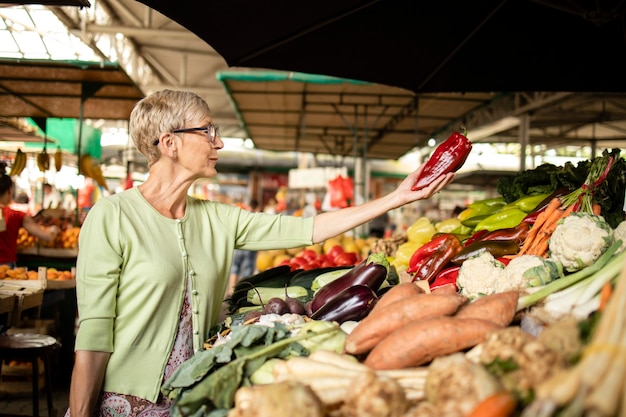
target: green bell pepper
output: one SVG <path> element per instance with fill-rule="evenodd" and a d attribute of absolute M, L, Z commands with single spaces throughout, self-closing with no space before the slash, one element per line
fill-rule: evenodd
<path fill-rule="evenodd" d="M 474 231 L 485 230 L 490 231 L 507 228 L 514 227 L 518 225 L 523 220 L 527 213 L 516 207 L 505 209 L 489 216 L 478 223 L 474 229 Z"/>

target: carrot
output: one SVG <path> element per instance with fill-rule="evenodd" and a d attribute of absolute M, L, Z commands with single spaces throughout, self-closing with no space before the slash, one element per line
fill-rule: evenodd
<path fill-rule="evenodd" d="M 549 239 L 556 228 L 560 220 L 568 216 L 574 210 L 574 205 L 570 205 L 566 207 L 560 207 L 545 221 L 535 240 L 532 245 L 528 248 L 527 253 L 533 255 L 542 256 L 547 253 L 549 244 Z"/>
<path fill-rule="evenodd" d="M 598 203 L 594 203 L 593 205 L 592 203 L 592 210 L 593 214 L 597 215 L 601 215 L 601 207 Z"/>
<path fill-rule="evenodd" d="M 609 299 L 610 299 L 613 292 L 613 287 L 611 283 L 612 282 L 606 282 L 602 287 L 600 293 L 600 301 L 598 309 L 598 311 L 604 311 L 604 310 Z"/>
<path fill-rule="evenodd" d="M 424 293 L 424 290 L 413 282 L 404 282 L 396 285 L 392 287 L 385 293 L 381 296 L 374 306 L 370 312 L 370 314 L 375 311 L 379 310 L 383 307 L 388 305 L 395 301 L 418 294 Z"/>
<path fill-rule="evenodd" d="M 543 212 L 538 215 L 536 220 L 532 227 L 529 231 L 519 252 L 512 257 L 522 256 L 521 255 L 525 254 L 532 245 L 539 232 L 548 218 L 561 206 L 561 201 L 559 197 L 554 197 L 546 207 Z"/>
<path fill-rule="evenodd" d="M 450 316 L 439 316 L 416 321 L 403 326 L 382 339 L 370 352 L 363 363 L 374 370 L 401 369 L 426 364 L 436 357 L 453 353 L 475 346 L 484 341 L 489 333 L 502 327 L 486 320 L 467 318 L 458 318 Z"/>
<path fill-rule="evenodd" d="M 468 417 L 507 417 L 512 415 L 516 408 L 517 404 L 517 399 L 513 394 L 507 391 L 500 391 L 484 398 L 471 412 Z"/>
<path fill-rule="evenodd" d="M 490 321 L 501 326 L 508 326 L 512 322 L 516 312 L 519 295 L 518 291 L 505 291 L 507 292 L 496 293 L 483 296 L 468 304 L 461 306 L 454 316 L 457 318 L 475 318 Z"/>
<path fill-rule="evenodd" d="M 410 323 L 432 317 L 437 317 L 454 314 L 460 306 L 468 301 L 467 297 L 457 294 L 431 294 L 423 293 L 400 299 L 376 311 L 372 310 L 365 318 L 361 320 L 346 338 L 344 345 L 344 352 L 355 355 L 368 352 L 381 340 L 396 330 Z"/>

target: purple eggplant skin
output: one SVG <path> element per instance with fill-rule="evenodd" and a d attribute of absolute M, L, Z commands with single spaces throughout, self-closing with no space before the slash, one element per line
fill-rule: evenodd
<path fill-rule="evenodd" d="M 341 323 L 352 320 L 359 321 L 367 316 L 378 300 L 378 297 L 371 287 L 364 285 L 355 285 L 346 288 L 312 314 L 311 318 L 314 320 L 335 321 Z"/>
<path fill-rule="evenodd" d="M 364 285 L 370 288 L 374 291 L 378 290 L 387 277 L 389 269 L 389 263 L 384 253 L 372 253 L 363 261 L 335 280 L 320 288 L 313 297 L 311 304 L 311 311 L 314 313 L 323 306 L 329 302 L 337 295 L 344 290 L 355 285 Z"/>

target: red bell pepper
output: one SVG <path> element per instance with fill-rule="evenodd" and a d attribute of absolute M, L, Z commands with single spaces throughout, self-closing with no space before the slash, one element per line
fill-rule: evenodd
<path fill-rule="evenodd" d="M 456 283 L 459 274 L 460 266 L 452 266 L 444 269 L 438 273 L 436 277 L 430 285 L 431 291 L 435 289 L 443 286 L 449 284 L 453 284 L 458 292 L 458 287 Z"/>
<path fill-rule="evenodd" d="M 483 229 L 476 232 L 470 237 L 463 242 L 463 246 L 467 246 L 475 241 L 479 240 L 485 235 L 489 233 L 489 231 L 485 229 Z"/>
<path fill-rule="evenodd" d="M 502 257 L 497 257 L 496 260 L 502 263 L 506 266 L 510 263 L 511 259 L 512 258 Z"/>
<path fill-rule="evenodd" d="M 434 237 L 428 242 L 419 247 L 412 255 L 409 261 L 409 267 L 407 268 L 407 272 L 411 273 L 416 271 L 419 268 L 420 264 L 438 250 L 440 246 L 444 244 L 448 239 L 454 239 L 459 240 L 456 236 L 450 233 L 444 233 Z"/>
<path fill-rule="evenodd" d="M 427 186 L 440 176 L 452 172 L 456 172 L 465 162 L 472 148 L 472 144 L 467 137 L 460 133 L 454 131 L 449 138 L 438 146 L 426 163 L 416 182 L 412 188 L 413 192 L 419 190 Z"/>
<path fill-rule="evenodd" d="M 435 251 L 425 258 L 421 260 L 418 264 L 413 267 L 414 274 L 412 279 L 413 281 L 424 280 L 432 282 L 440 271 L 449 264 L 451 259 L 462 249 L 461 241 L 453 234 L 448 234 Z"/>

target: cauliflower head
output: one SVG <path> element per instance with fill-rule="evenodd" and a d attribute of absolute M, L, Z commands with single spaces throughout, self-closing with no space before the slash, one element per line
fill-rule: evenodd
<path fill-rule="evenodd" d="M 525 254 L 513 259 L 509 263 L 505 268 L 499 279 L 496 283 L 496 292 L 501 292 L 539 286 L 544 285 L 558 278 L 562 275 L 562 269 L 560 264 L 539 256 Z"/>
<path fill-rule="evenodd" d="M 495 259 L 491 253 L 487 252 L 482 253 L 463 262 L 459 270 L 459 274 L 457 280 L 457 285 L 460 289 L 460 293 L 472 299 L 484 295 L 492 294 L 496 292 L 496 282 L 501 281 L 501 274 L 504 274 L 505 265 L 501 262 Z"/>
<path fill-rule="evenodd" d="M 613 230 L 602 216 L 586 213 L 574 212 L 561 220 L 550 237 L 549 246 L 550 259 L 561 264 L 566 271 L 573 272 L 584 268 L 594 263 L 597 259 L 613 242 Z"/>

